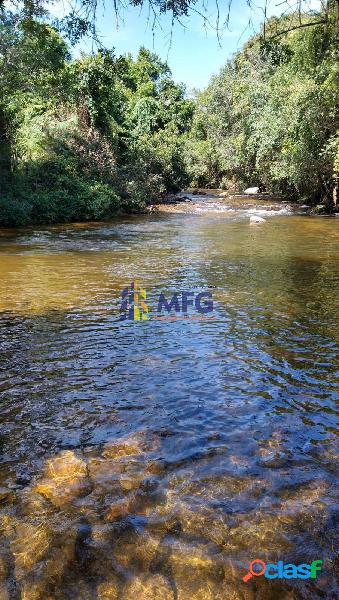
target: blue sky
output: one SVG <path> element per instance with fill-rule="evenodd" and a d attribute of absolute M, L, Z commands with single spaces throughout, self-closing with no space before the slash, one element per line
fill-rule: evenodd
<path fill-rule="evenodd" d="M 169 63 L 175 81 L 185 83 L 189 92 L 192 88 L 203 88 L 208 82 L 212 75 L 216 74 L 229 57 L 253 34 L 254 30 L 258 30 L 263 19 L 263 9 L 265 0 L 256 0 L 256 9 L 250 8 L 245 0 L 233 0 L 230 19 L 229 28 L 224 28 L 219 44 L 216 30 L 211 26 L 204 27 L 203 18 L 195 13 L 191 13 L 190 17 L 182 20 L 184 27 L 177 23 L 173 27 L 171 39 L 171 20 L 169 15 L 161 17 L 160 22 L 152 32 L 152 18 L 149 22 L 147 9 L 129 7 L 125 9 L 118 24 L 114 15 L 112 1 L 106 0 L 106 8 L 99 4 L 98 15 L 98 28 L 105 47 L 115 47 L 117 55 L 131 52 L 135 57 L 141 45 L 155 52 Z M 217 21 L 214 0 L 207 0 L 208 10 L 204 9 L 203 0 L 199 0 L 195 6 L 196 10 L 206 15 L 212 25 Z M 281 0 L 268 0 L 268 14 L 280 14 L 286 6 L 282 7 Z M 68 0 L 59 0 L 51 12 L 61 17 Z M 82 42 L 74 53 L 78 54 L 80 49 L 91 51 L 91 41 L 87 40 Z M 220 4 L 220 19 L 224 21 L 227 10 L 227 0 Z M 305 0 L 304 4 L 312 8 L 318 7 L 318 0 Z M 248 25 L 250 18 L 252 22 L 250 28 Z"/>

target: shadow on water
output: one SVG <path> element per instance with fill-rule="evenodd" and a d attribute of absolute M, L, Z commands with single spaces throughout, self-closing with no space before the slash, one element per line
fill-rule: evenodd
<path fill-rule="evenodd" d="M 271 600 L 336 598 L 335 461 L 338 455 L 335 404 L 338 397 L 338 288 L 337 233 L 332 222 L 316 223 L 300 217 L 275 217 L 261 230 L 253 230 L 243 221 L 187 215 L 128 219 L 114 225 L 39 231 L 8 241 L 0 276 L 5 285 L 0 318 L 1 465 L 0 480 L 0 600 Z M 179 321 L 117 322 L 120 289 L 136 277 L 145 284 L 151 309 L 159 291 L 213 286 L 215 321 Z M 317 579 L 268 580 L 260 576 L 245 584 L 241 581 L 252 559 L 301 563 L 324 560 L 324 567 Z"/>

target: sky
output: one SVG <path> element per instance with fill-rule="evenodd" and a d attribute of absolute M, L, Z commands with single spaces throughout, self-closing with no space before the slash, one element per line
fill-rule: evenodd
<path fill-rule="evenodd" d="M 217 15 L 214 0 L 207 0 L 208 9 L 204 8 L 203 0 L 198 0 L 195 9 L 206 16 L 211 24 L 204 27 L 204 19 L 196 13 L 191 13 L 189 17 L 182 20 L 182 25 L 175 23 L 172 29 L 170 15 L 163 16 L 153 31 L 147 7 L 128 7 L 123 10 L 122 19 L 117 23 L 113 9 L 113 0 L 106 0 L 105 7 L 99 4 L 98 15 L 98 28 L 103 45 L 108 48 L 114 47 L 117 55 L 129 53 L 136 56 L 141 45 L 155 52 L 169 64 L 175 81 L 186 83 L 188 93 L 194 89 L 201 89 L 207 85 L 212 75 L 217 74 L 226 61 L 258 29 L 263 20 L 263 7 L 266 0 L 256 0 L 256 8 L 250 8 L 246 0 L 233 0 L 228 28 L 223 28 L 219 40 L 215 26 Z M 286 9 L 286 4 L 282 5 L 280 0 L 267 0 L 268 15 L 279 14 Z M 59 0 L 50 11 L 60 17 L 66 11 L 68 0 Z M 75 56 L 82 50 L 91 51 L 93 42 L 84 39 L 74 51 Z M 227 0 L 220 0 L 220 21 L 224 20 L 227 13 Z M 305 0 L 304 4 L 313 9 L 318 9 L 319 0 Z"/>

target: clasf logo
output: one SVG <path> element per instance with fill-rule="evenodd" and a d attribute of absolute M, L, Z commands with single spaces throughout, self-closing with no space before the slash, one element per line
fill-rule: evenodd
<path fill-rule="evenodd" d="M 147 300 L 147 292 L 136 280 L 122 290 L 121 295 L 120 316 L 119 320 L 148 320 L 151 318 L 159 320 L 175 320 L 180 318 L 199 319 L 212 319 L 215 318 L 207 315 L 213 311 L 213 304 L 212 293 L 209 291 L 199 291 L 201 292 L 183 290 L 177 291 L 170 295 L 166 295 L 163 291 L 159 294 L 155 310 L 156 314 L 151 317 L 150 310 Z M 192 310 L 195 314 L 188 312 Z"/>
<path fill-rule="evenodd" d="M 257 577 L 263 575 L 269 579 L 283 578 L 288 579 L 298 578 L 299 579 L 306 579 L 310 578 L 315 579 L 317 576 L 317 572 L 321 570 L 323 562 L 322 560 L 315 560 L 310 564 L 305 563 L 298 565 L 292 563 L 284 564 L 283 561 L 278 561 L 277 564 L 266 563 L 260 559 L 254 559 L 249 566 L 249 571 L 243 578 L 243 580 L 246 584 L 253 576 Z"/>

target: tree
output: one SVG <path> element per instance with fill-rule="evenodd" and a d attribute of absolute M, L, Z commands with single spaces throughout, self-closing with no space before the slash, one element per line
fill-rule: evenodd
<path fill-rule="evenodd" d="M 33 21 L 23 22 L 9 14 L 6 23 L 1 25 L 0 32 L 1 89 L 0 106 L 2 193 L 0 199 L 0 221 L 3 225 L 95 219 L 109 217 L 118 210 L 139 210 L 169 190 L 178 190 L 188 182 L 183 157 L 183 139 L 189 129 L 193 113 L 193 102 L 185 98 L 185 87 L 173 82 L 168 65 L 151 52 L 142 47 L 136 60 L 130 56 L 118 57 L 112 52 L 102 49 L 94 55 L 85 55 L 71 61 L 67 46 L 57 31 L 48 24 Z"/>
<path fill-rule="evenodd" d="M 27 97 L 32 96 L 39 97 L 42 104 L 48 104 L 51 93 L 55 96 L 63 97 L 63 86 L 61 85 L 65 62 L 70 58 L 66 43 L 52 27 L 43 23 L 28 21 L 22 21 L 16 16 L 8 12 L 3 14 L 0 23 L 0 137 L 2 141 L 0 159 L 0 177 L 7 178 L 11 168 L 13 155 L 12 151 L 13 135 L 20 112 L 23 96 Z"/>
<path fill-rule="evenodd" d="M 333 174 L 335 168 L 334 147 L 338 125 L 339 88 L 338 83 L 338 34 L 336 26 L 336 14 L 332 12 L 326 28 L 321 24 L 310 28 L 300 28 L 270 39 L 263 37 L 263 30 L 249 41 L 221 71 L 218 77 L 214 78 L 206 91 L 198 97 L 198 104 L 192 132 L 203 130 L 205 138 L 214 149 L 215 160 L 219 166 L 218 183 L 227 182 L 235 178 L 240 189 L 250 184 L 263 185 L 272 191 L 289 194 L 298 198 L 303 197 L 313 201 L 330 196 L 334 181 Z M 276 18 L 265 25 L 267 36 L 277 28 Z M 279 27 L 285 28 L 286 20 L 282 16 Z M 210 184 L 215 185 L 215 174 Z"/>

